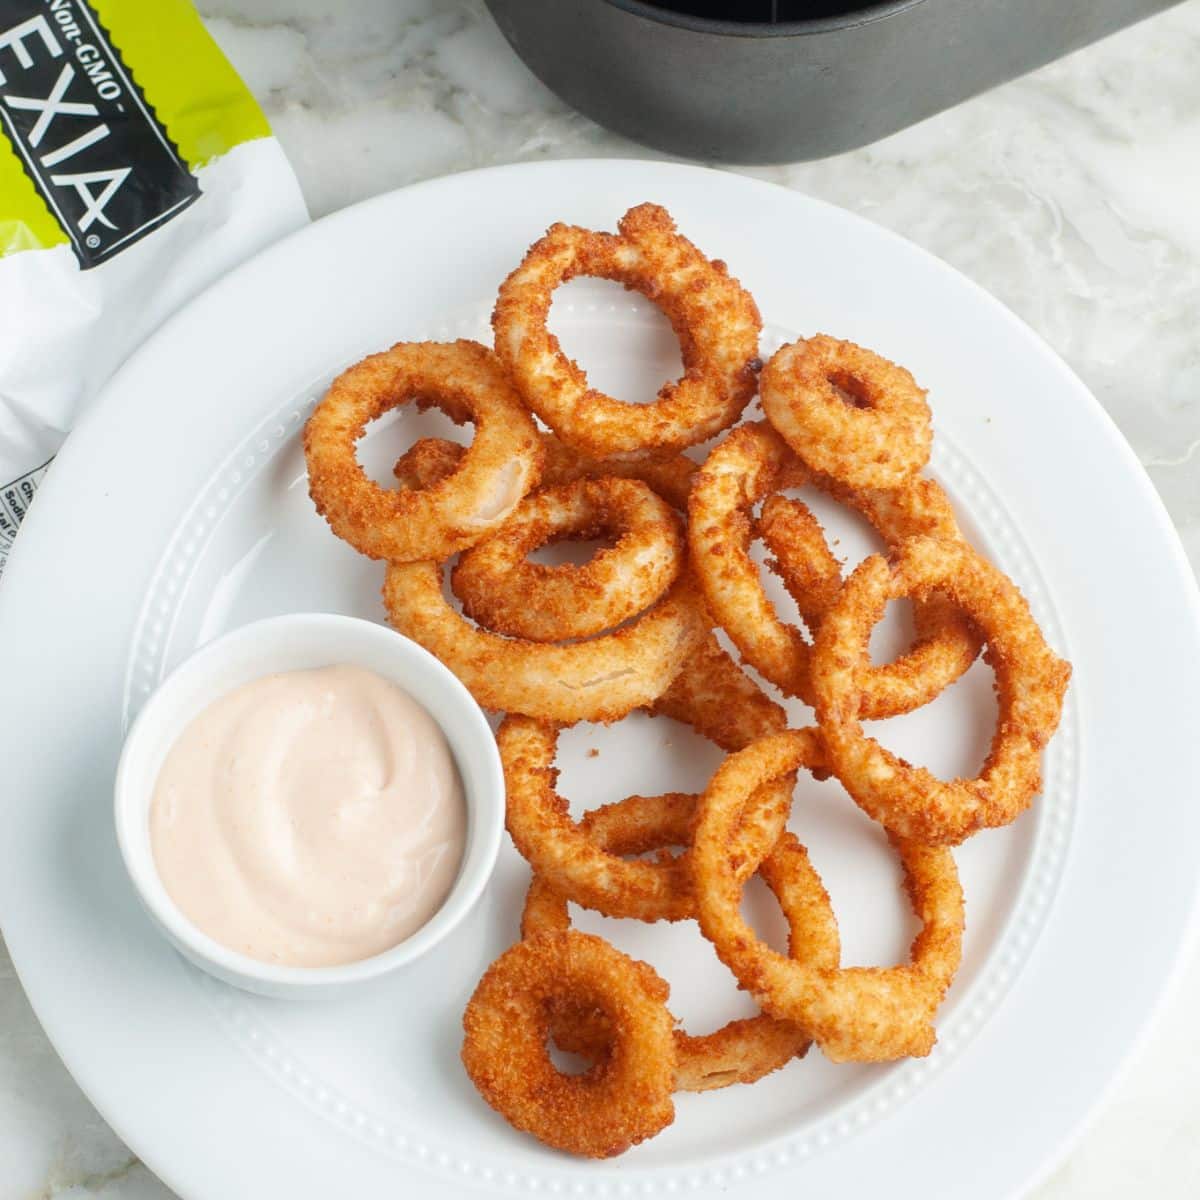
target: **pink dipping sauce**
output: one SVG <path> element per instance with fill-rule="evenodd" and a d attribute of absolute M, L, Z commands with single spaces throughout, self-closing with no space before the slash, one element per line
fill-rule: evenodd
<path fill-rule="evenodd" d="M 398 686 L 361 667 L 335 666 L 270 675 L 235 689 L 208 706 L 186 728 L 169 751 L 156 783 L 150 811 L 150 833 L 158 873 L 174 902 L 196 926 L 223 945 L 259 960 L 283 965 L 320 966 L 357 962 L 395 946 L 432 918 L 452 888 L 463 854 L 467 821 L 462 782 L 445 736 L 426 710 Z"/>

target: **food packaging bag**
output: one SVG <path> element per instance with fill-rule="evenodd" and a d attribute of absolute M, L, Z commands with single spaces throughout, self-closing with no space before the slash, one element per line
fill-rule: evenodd
<path fill-rule="evenodd" d="M 72 424 L 118 366 L 169 314 L 232 266 L 309 219 L 297 182 L 257 103 L 210 37 L 188 0 L 0 0 L 0 572 L 37 486 Z M 169 436 L 171 395 L 164 389 L 163 422 Z"/>

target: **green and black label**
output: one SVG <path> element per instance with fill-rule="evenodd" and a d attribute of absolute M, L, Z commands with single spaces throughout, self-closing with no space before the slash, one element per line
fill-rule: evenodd
<path fill-rule="evenodd" d="M 130 74 L 92 7 L 83 0 L 0 0 L 0 124 L 33 184 L 69 240 L 83 269 L 93 267 L 130 245 L 191 204 L 201 194 L 198 183 Z"/>

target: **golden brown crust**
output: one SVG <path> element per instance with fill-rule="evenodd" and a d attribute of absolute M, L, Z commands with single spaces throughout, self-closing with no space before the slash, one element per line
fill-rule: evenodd
<path fill-rule="evenodd" d="M 659 1132 L 673 1121 L 673 1021 L 665 1005 L 665 990 L 647 987 L 648 967 L 625 956 L 599 937 L 572 932 L 545 933 L 511 947 L 484 973 L 463 1015 L 462 1062 L 481 1096 L 515 1127 L 560 1150 L 595 1158 L 615 1156 Z M 610 1045 L 606 1055 L 580 1075 L 562 1074 L 548 1058 L 549 1001 L 566 1000 L 600 1009 L 605 1014 Z"/>
<path fill-rule="evenodd" d="M 534 424 L 494 354 L 476 343 L 462 340 L 454 343 L 398 343 L 389 350 L 366 358 L 337 376 L 304 428 L 310 496 L 335 533 L 367 556 L 397 562 L 443 560 L 468 547 L 502 523 L 539 478 L 543 452 Z M 355 447 L 371 420 L 408 401 L 440 407 L 457 421 L 474 420 L 476 435 L 452 473 L 422 491 L 384 489 L 369 479 L 356 459 Z"/>
<path fill-rule="evenodd" d="M 971 667 L 983 645 L 981 635 L 965 614 L 946 596 L 935 594 L 916 600 L 913 607 L 914 638 L 907 651 L 888 664 L 862 665 L 862 716 L 873 721 L 912 711 L 932 701 Z M 773 557 L 767 561 L 794 599 L 808 627 L 815 633 L 840 593 L 844 581 L 840 564 L 831 556 L 822 527 L 805 504 L 776 495 L 765 500 L 756 528 Z M 963 540 L 952 506 L 941 487 L 931 479 L 918 477 L 892 490 L 852 488 L 825 477 L 813 475 L 812 482 L 818 488 L 864 516 L 891 549 L 911 536 L 928 535 L 950 540 Z M 772 681 L 787 689 L 784 682 L 768 674 Z"/>
<path fill-rule="evenodd" d="M 659 495 L 680 512 L 686 512 L 688 497 L 693 480 L 699 468 L 697 463 L 682 454 L 673 453 L 647 458 L 632 459 L 593 457 L 571 448 L 550 432 L 542 434 L 545 453 L 544 486 L 570 482 L 576 479 L 610 476 L 640 480 L 650 485 Z"/>
<path fill-rule="evenodd" d="M 732 1021 L 708 1035 L 693 1036 L 678 1028 L 674 1031 L 676 1091 L 703 1091 L 757 1080 L 806 1052 L 810 1039 L 792 1023 L 764 1015 Z M 825 888 L 796 840 L 786 833 L 759 870 L 779 901 L 789 926 L 789 954 L 824 967 L 837 967 L 841 950 L 835 921 Z M 689 843 L 698 797 L 675 793 L 656 797 L 635 797 L 586 813 L 579 825 L 598 846 L 613 855 L 643 854 Z M 551 1031 L 559 1047 L 599 1061 L 610 1039 L 603 1012 L 573 1004 L 553 1007 Z M 535 874 L 527 894 L 521 924 L 523 938 L 544 931 L 571 928 L 567 901 Z"/>
<path fill-rule="evenodd" d="M 401 488 L 418 491 L 434 486 L 452 474 L 466 453 L 466 445 L 446 439 L 429 437 L 416 440 L 398 459 L 393 468 L 393 474 Z M 544 459 L 541 482 L 546 480 Z"/>
<path fill-rule="evenodd" d="M 483 707 L 553 721 L 613 721 L 658 698 L 678 674 L 693 649 L 707 633 L 711 623 L 693 580 L 685 573 L 656 605 L 622 628 L 586 641 L 555 645 L 505 638 L 472 625 L 448 603 L 442 589 L 442 567 L 429 562 L 389 565 L 382 593 L 390 624 L 399 632 L 420 643 L 453 671 Z"/>
<path fill-rule="evenodd" d="M 980 829 L 1008 824 L 1027 808 L 1041 787 L 1041 753 L 1058 725 L 1071 667 L 1051 651 L 1016 584 L 964 543 L 917 536 L 903 543 L 889 561 L 874 555 L 860 563 L 825 618 L 815 643 L 813 667 L 815 706 L 834 772 L 862 809 L 899 836 L 938 844 L 957 844 Z M 1000 719 L 986 762 L 976 779 L 943 782 L 926 769 L 910 765 L 862 732 L 860 664 L 866 656 L 870 633 L 890 599 L 925 596 L 940 591 L 971 618 L 987 640 L 985 659 L 994 668 Z"/>
<path fill-rule="evenodd" d="M 882 1061 L 930 1052 L 936 1013 L 961 959 L 963 899 L 949 844 L 1017 816 L 1040 788 L 1041 752 L 1057 725 L 1071 668 L 1051 652 L 1015 585 L 966 546 L 946 494 L 922 474 L 933 432 L 925 394 L 907 370 L 855 344 L 820 335 L 783 347 L 764 369 L 757 358 L 761 318 L 750 294 L 678 232 L 667 210 L 646 203 L 628 211 L 611 234 L 556 223 L 502 284 L 493 315 L 496 353 L 473 342 L 399 344 L 342 372 L 305 426 L 304 444 L 312 499 L 337 536 L 388 565 L 383 591 L 389 622 L 453 669 L 483 706 L 506 714 L 497 735 L 505 776 L 508 833 L 535 870 L 522 917 L 522 940 L 488 968 L 464 1013 L 463 1063 L 481 1095 L 516 1127 L 568 1152 L 605 1158 L 655 1134 L 673 1120 L 671 1089 L 700 1091 L 757 1079 L 818 1043 L 832 1061 Z M 803 847 L 786 829 L 797 771 L 836 773 L 861 808 L 885 826 L 904 868 L 905 889 L 922 926 L 905 965 L 841 969 L 837 928 L 827 894 Z M 638 708 L 684 722 L 729 753 L 702 795 L 632 796 L 573 819 L 556 789 L 555 755 L 560 728 L 581 720 L 611 722 Z M 579 274 L 616 280 L 662 308 L 679 338 L 684 374 L 639 405 L 599 393 L 546 327 L 555 288 Z M 707 939 L 764 1012 L 696 1038 L 673 1026 L 667 985 L 651 967 L 572 929 L 568 903 L 645 921 L 697 918 Z M 1000 725 L 979 778 L 946 783 L 892 755 L 864 734 L 861 722 L 906 712 L 929 701 L 970 666 L 985 638 L 1001 704 Z M 356 445 L 371 420 L 409 400 L 476 427 L 472 443 L 419 439 L 395 463 L 396 490 L 376 486 L 357 465 Z M 870 557 L 846 578 L 813 511 L 783 491 L 811 485 L 858 511 L 880 534 L 892 558 Z M 766 948 L 740 916 L 743 886 L 756 870 L 776 897 L 790 927 L 787 955 Z M 869 636 L 890 598 L 911 597 L 916 635 L 909 652 L 883 667 L 870 663 Z M 787 730 L 785 713 L 720 646 L 713 618 L 762 677 L 815 706 L 821 729 Z M 768 600 L 749 546 L 759 537 L 808 631 L 784 623 Z M 541 566 L 528 555 L 547 541 L 601 537 L 612 541 L 581 566 Z M 734 426 L 760 382 L 765 421 L 734 427 L 701 466 L 679 452 Z M 562 1075 L 547 1055 L 547 1037 L 591 1060 L 583 1075 Z M 444 568 L 461 553 L 449 580 L 463 613 L 443 593 Z"/>
<path fill-rule="evenodd" d="M 784 486 L 795 486 L 796 463 L 782 439 L 768 424 L 742 424 L 710 452 L 690 495 L 688 538 L 693 563 L 713 616 L 732 638 L 746 661 L 785 693 L 813 702 L 811 647 L 801 630 L 781 620 L 768 598 L 748 547 L 756 534 L 761 536 L 775 557 L 768 564 L 780 575 L 809 626 L 815 630 L 840 592 L 843 577 L 818 521 L 804 503 L 775 494 Z M 967 670 L 979 653 L 981 639 L 969 620 L 944 597 L 919 601 L 915 610 L 916 639 L 910 649 L 893 663 L 876 666 L 865 661 L 861 668 L 863 717 L 878 719 L 907 712 L 926 704 Z M 941 537 L 961 537 L 950 503 L 935 481 L 920 478 L 890 492 L 851 488 L 808 472 L 805 479 L 866 516 L 890 546 L 915 532 L 935 530 Z M 750 511 L 759 500 L 765 500 L 757 522 Z"/>
<path fill-rule="evenodd" d="M 641 481 L 614 478 L 584 479 L 538 491 L 521 502 L 503 527 L 465 552 L 451 573 L 451 586 L 469 617 L 491 631 L 540 643 L 590 637 L 621 625 L 657 602 L 683 571 L 686 556 L 681 520 L 668 503 Z M 599 549 L 584 565 L 531 563 L 526 556 L 539 547 L 555 540 L 596 538 L 605 534 L 615 539 L 614 545 Z"/>
<path fill-rule="evenodd" d="M 755 391 L 761 319 L 754 301 L 719 261 L 711 261 L 677 231 L 670 215 L 661 207 L 645 203 L 626 212 L 615 235 L 559 224 L 552 226 L 502 284 L 493 316 L 496 349 L 529 407 L 566 443 L 590 456 L 655 456 L 703 441 L 735 422 Z M 657 400 L 644 404 L 622 402 L 591 388 L 583 370 L 565 355 L 546 323 L 555 288 L 580 274 L 608 278 L 645 295 L 664 311 L 679 338 L 685 374 L 659 390 Z"/>
<path fill-rule="evenodd" d="M 558 728 L 552 724 L 509 715 L 496 733 L 506 780 L 507 828 L 517 849 L 556 892 L 584 906 L 610 915 L 647 921 L 687 919 L 695 914 L 686 851 L 680 857 L 630 861 L 605 851 L 589 837 L 585 826 L 570 819 L 567 801 L 555 791 Z M 785 727 L 785 715 L 729 658 L 710 635 L 700 646 L 675 686 L 653 710 L 680 719 L 726 749 L 737 749 L 765 733 Z M 755 794 L 740 815 L 738 833 L 727 848 L 739 879 L 750 876 L 781 835 L 789 813 L 793 778 L 785 775 Z"/>
<path fill-rule="evenodd" d="M 669 689 L 650 706 L 650 712 L 680 721 L 727 752 L 739 749 L 766 733 L 786 727 L 786 715 L 782 707 L 773 700 L 741 669 L 721 646 L 715 635 L 709 634 L 695 648 L 687 666 L 675 679 Z"/>
<path fill-rule="evenodd" d="M 693 833 L 692 866 L 701 929 L 725 963 L 766 1012 L 801 1025 L 832 1061 L 884 1061 L 928 1054 L 936 1039 L 932 1019 L 960 963 L 964 900 L 951 851 L 896 839 L 894 844 L 904 866 L 909 896 L 924 927 L 912 945 L 910 964 L 888 968 L 843 968 L 785 956 L 765 946 L 739 913 L 743 886 L 730 869 L 725 848 L 747 796 L 787 771 L 824 765 L 824 751 L 818 730 L 804 729 L 769 735 L 726 759 L 714 775 L 701 800 Z"/>
<path fill-rule="evenodd" d="M 895 488 L 919 472 L 928 461 L 932 440 L 931 414 L 924 393 L 907 370 L 861 346 L 821 334 L 783 346 L 764 367 L 761 378 L 761 399 L 765 415 L 796 453 L 812 469 L 847 484 L 863 488 Z"/>
<path fill-rule="evenodd" d="M 789 693 L 805 697 L 807 690 L 809 647 L 801 632 L 778 618 L 762 586 L 757 567 L 747 552 L 754 535 L 751 507 L 778 489 L 783 471 L 793 457 L 782 439 L 764 421 L 740 425 L 711 451 L 694 484 L 689 502 L 688 542 L 693 564 L 712 614 L 751 665 L 763 673 L 768 668 L 773 681 L 786 680 Z"/>
<path fill-rule="evenodd" d="M 568 447 L 551 432 L 538 431 L 544 452 L 541 486 L 546 487 L 609 476 L 644 481 L 679 512 L 686 512 L 692 482 L 700 467 L 696 462 L 681 454 L 634 460 L 590 457 Z M 419 440 L 399 458 L 394 468 L 394 474 L 402 486 L 417 489 L 431 486 L 450 474 L 465 452 L 465 446 L 438 437 Z"/>

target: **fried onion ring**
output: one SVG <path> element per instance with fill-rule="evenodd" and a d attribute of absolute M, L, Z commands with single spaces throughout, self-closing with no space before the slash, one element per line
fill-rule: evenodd
<path fill-rule="evenodd" d="M 832 1061 L 883 1061 L 928 1054 L 936 1038 L 932 1020 L 960 963 L 964 900 L 951 851 L 893 837 L 893 844 L 904 866 L 906 891 L 923 928 L 911 946 L 910 964 L 888 968 L 840 968 L 784 956 L 764 945 L 739 913 L 743 886 L 730 868 L 726 848 L 747 797 L 766 783 L 796 769 L 822 763 L 824 754 L 818 730 L 804 729 L 769 735 L 730 757 L 718 769 L 702 797 L 693 832 L 691 859 L 700 926 L 719 956 L 767 1013 L 802 1026 Z"/>
<path fill-rule="evenodd" d="M 754 301 L 719 261 L 710 261 L 680 233 L 666 210 L 648 203 L 629 210 L 619 221 L 617 236 L 555 223 L 500 287 L 492 322 L 496 349 L 528 406 L 569 445 L 596 457 L 657 455 L 703 441 L 735 422 L 755 391 L 761 318 Z M 645 295 L 664 311 L 679 338 L 684 369 L 682 378 L 661 388 L 655 401 L 645 404 L 621 402 L 590 387 L 585 372 L 565 354 L 546 325 L 555 288 L 579 275 L 607 278 Z"/>
<path fill-rule="evenodd" d="M 569 814 L 567 801 L 554 790 L 557 772 L 553 765 L 560 731 L 553 723 L 509 715 L 496 733 L 508 792 L 506 826 L 518 851 L 557 893 L 606 915 L 647 921 L 688 919 L 696 914 L 686 853 L 654 861 L 624 859 L 599 847 Z M 787 717 L 740 669 L 709 635 L 670 691 L 654 707 L 654 711 L 683 721 L 726 750 L 738 749 L 765 733 L 784 728 Z M 793 780 L 783 779 L 754 795 L 741 814 L 738 835 L 727 849 L 738 878 L 748 878 L 771 849 L 787 824 Z"/>
<path fill-rule="evenodd" d="M 757 1080 L 806 1052 L 810 1038 L 795 1024 L 763 1015 L 732 1021 L 709 1035 L 693 1036 L 675 1029 L 675 1091 L 704 1091 Z M 778 901 L 789 925 L 789 956 L 823 967 L 837 967 L 841 955 L 836 922 L 824 887 L 797 840 L 786 832 L 758 870 Z M 601 849 L 616 855 L 634 855 L 689 844 L 698 797 L 675 793 L 656 797 L 635 797 L 588 812 L 579 825 Z M 603 1012 L 574 1005 L 555 1005 L 551 1028 L 558 1047 L 599 1061 L 611 1039 Z M 540 932 L 570 929 L 568 903 L 535 873 L 527 894 L 521 920 L 522 936 L 528 938 Z"/>
<path fill-rule="evenodd" d="M 676 509 L 686 511 L 691 484 L 700 466 L 695 461 L 679 453 L 659 458 L 637 460 L 589 457 L 569 448 L 552 433 L 539 431 L 545 455 L 541 479 L 541 487 L 551 487 L 584 479 L 611 476 L 640 480 L 647 483 Z M 399 458 L 393 472 L 401 486 L 417 489 L 431 486 L 450 474 L 465 452 L 465 447 L 446 439 L 427 438 L 419 440 Z"/>
<path fill-rule="evenodd" d="M 610 630 L 652 606 L 680 576 L 686 559 L 682 522 L 673 508 L 647 485 L 633 479 L 584 479 L 536 492 L 521 503 L 502 528 L 465 552 L 451 572 L 451 586 L 469 617 L 493 632 L 538 642 L 553 642 L 588 637 Z M 566 538 L 593 539 L 605 534 L 617 538 L 613 546 L 599 549 L 584 565 L 531 563 L 526 556 L 541 545 Z"/>
<path fill-rule="evenodd" d="M 398 343 L 389 350 L 368 357 L 341 373 L 334 381 L 304 427 L 304 445 L 311 498 L 334 532 L 366 556 L 397 562 L 447 559 L 498 527 L 538 480 L 543 453 L 535 426 L 495 356 L 478 343 L 462 340 L 452 343 Z M 384 489 L 370 480 L 357 460 L 354 448 L 369 422 L 411 399 L 421 408 L 435 404 L 457 421 L 474 420 L 476 436 L 451 475 L 420 491 Z"/>
<path fill-rule="evenodd" d="M 434 562 L 389 564 L 382 593 L 390 625 L 428 649 L 456 674 L 483 707 L 551 721 L 613 721 L 657 699 L 666 690 L 710 627 L 710 619 L 690 573 L 685 573 L 653 607 L 619 630 L 585 641 L 555 645 L 505 638 L 473 626 L 448 603 L 442 588 L 442 568 Z"/>
<path fill-rule="evenodd" d="M 859 805 L 894 834 L 930 843 L 957 844 L 980 829 L 1008 824 L 1029 806 L 1041 787 L 1041 753 L 1057 727 L 1071 670 L 1048 646 L 1021 593 L 1010 579 L 964 543 L 913 537 L 887 560 L 875 555 L 862 561 L 823 620 L 813 653 L 814 701 L 832 769 Z M 994 670 L 1000 718 L 987 759 L 977 778 L 944 782 L 924 768 L 912 766 L 867 736 L 861 727 L 862 677 L 859 667 L 866 656 L 870 633 L 889 600 L 905 596 L 920 598 L 941 591 L 970 616 L 987 640 L 984 657 Z"/>
<path fill-rule="evenodd" d="M 891 488 L 899 486 L 922 469 L 928 460 L 932 441 L 931 417 L 926 395 L 907 370 L 856 344 L 819 335 L 781 347 L 763 369 L 760 382 L 762 407 L 768 419 L 807 466 L 842 482 L 860 488 Z"/>
<path fill-rule="evenodd" d="M 773 563 L 810 627 L 817 629 L 842 586 L 841 567 L 830 551 L 820 525 L 806 505 L 771 493 L 794 483 L 796 469 L 786 444 L 766 423 L 757 423 L 739 426 L 711 452 L 695 482 L 689 506 L 688 537 L 692 560 L 714 618 L 728 633 L 748 663 L 786 693 L 812 703 L 811 647 L 802 630 L 781 620 L 767 596 L 748 546 L 757 531 L 776 555 Z M 864 718 L 875 719 L 911 711 L 929 702 L 967 670 L 979 653 L 980 638 L 966 617 L 945 598 L 933 597 L 914 606 L 916 636 L 910 650 L 892 663 L 875 667 L 867 660 L 860 666 Z M 809 481 L 862 513 L 890 546 L 913 534 L 932 532 L 946 538 L 961 538 L 950 503 L 934 480 L 920 479 L 892 492 L 851 489 L 822 477 L 809 475 Z M 757 525 L 749 510 L 766 496 Z"/>
<path fill-rule="evenodd" d="M 468 1074 L 485 1101 L 514 1126 L 557 1149 L 596 1158 L 611 1157 L 658 1133 L 675 1119 L 672 1093 L 674 1069 L 673 1019 L 665 1006 L 663 991 L 647 987 L 647 970 L 598 937 L 572 932 L 542 934 L 510 948 L 488 968 L 471 997 L 463 1017 L 464 1039 L 460 1055 Z M 549 1059 L 550 1002 L 563 1000 L 598 1008 L 606 1015 L 610 1046 L 594 1067 L 578 1075 L 562 1074 Z"/>

